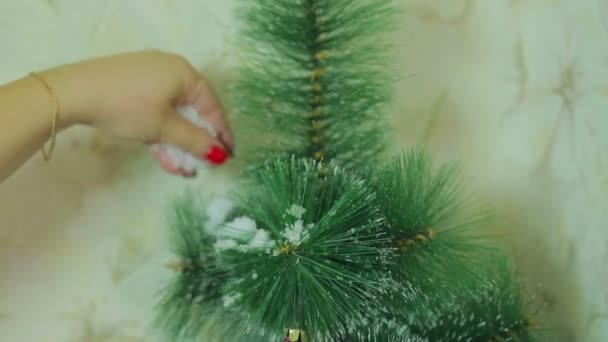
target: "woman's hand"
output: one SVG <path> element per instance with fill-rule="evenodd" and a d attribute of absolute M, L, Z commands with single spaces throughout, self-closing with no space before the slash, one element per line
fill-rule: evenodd
<path fill-rule="evenodd" d="M 138 140 L 148 144 L 169 144 L 174 145 L 199 158 L 215 164 L 223 164 L 234 149 L 233 137 L 222 107 L 209 85 L 185 59 L 177 55 L 155 51 L 123 54 L 80 62 L 44 71 L 40 73 L 54 89 L 58 97 L 62 109 L 60 123 L 63 128 L 75 124 L 86 124 L 107 130 L 121 137 Z M 177 113 L 175 108 L 190 104 L 201 116 L 215 127 L 218 133 L 217 139 L 213 138 L 206 129 L 198 128 Z M 160 153 L 155 153 L 162 166 L 168 172 L 185 176 L 191 176 L 170 163 L 168 158 Z"/>

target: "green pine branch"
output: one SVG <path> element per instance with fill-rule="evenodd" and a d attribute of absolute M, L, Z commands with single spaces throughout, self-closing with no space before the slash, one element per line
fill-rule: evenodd
<path fill-rule="evenodd" d="M 445 164 L 438 168 L 434 168 L 428 155 L 421 148 L 414 148 L 374 171 L 378 203 L 387 222 L 386 227 L 392 246 L 398 249 L 396 260 L 391 269 L 401 287 L 394 293 L 390 293 L 387 301 L 395 307 L 396 312 L 405 313 L 417 319 L 425 319 L 423 313 L 431 300 L 445 303 L 458 294 L 466 291 L 480 280 L 481 272 L 488 257 L 489 247 L 483 237 L 481 226 L 486 221 L 487 215 L 483 210 L 479 210 L 463 193 L 458 183 L 457 170 L 453 165 Z M 403 311 L 404 307 L 413 309 Z"/>
<path fill-rule="evenodd" d="M 345 0 L 259 0 L 247 5 L 243 17 L 245 22 L 246 52 L 244 67 L 240 72 L 241 78 L 235 88 L 235 101 L 241 119 L 251 128 L 249 135 L 264 135 L 266 141 L 254 148 L 263 150 L 261 160 L 271 156 L 288 155 L 326 161 L 336 159 L 345 167 L 352 168 L 376 161 L 386 147 L 387 127 L 382 113 L 391 93 L 391 78 L 385 67 L 389 54 L 381 36 L 389 27 L 394 11 L 389 0 L 356 1 Z"/>
<path fill-rule="evenodd" d="M 485 275 L 485 280 L 476 285 L 473 295 L 468 293 L 459 297 L 456 305 L 444 307 L 433 322 L 419 323 L 410 328 L 413 332 L 431 341 L 444 342 L 460 340 L 479 341 L 502 341 L 525 342 L 537 341 L 540 335 L 538 327 L 539 323 L 538 315 L 540 308 L 535 302 L 535 298 L 525 299 L 523 290 L 513 268 L 507 258 L 503 256 L 494 258 Z"/>
<path fill-rule="evenodd" d="M 429 157 L 420 148 L 412 150 L 386 164 L 379 158 L 387 145 L 386 122 L 381 114 L 392 92 L 385 64 L 390 51 L 381 36 L 390 28 L 394 11 L 391 0 L 256 0 L 245 5 L 246 60 L 234 92 L 241 120 L 266 141 L 252 148 L 258 150 L 256 166 L 241 174 L 241 188 L 231 195 L 229 208 L 201 207 L 195 197 L 186 197 L 176 204 L 173 225 L 176 275 L 160 305 L 159 323 L 173 340 L 202 338 L 229 341 L 263 341 L 283 339 L 285 329 L 305 330 L 311 341 L 397 342 L 446 341 L 460 337 L 464 340 L 533 340 L 527 305 L 522 305 L 522 294 L 510 272 L 486 272 L 495 261 L 480 229 L 486 215 L 464 197 L 456 179 L 456 169 L 450 166 L 433 167 Z"/>
<path fill-rule="evenodd" d="M 339 336 L 335 338 L 335 341 L 340 342 L 425 342 L 430 341 L 412 333 L 407 325 L 400 321 L 390 320 L 375 320 L 366 325 L 361 327 L 355 331 L 350 332 L 344 336 Z"/>
<path fill-rule="evenodd" d="M 236 312 L 247 312 L 246 325 L 254 329 L 262 327 L 272 331 L 281 331 L 287 328 L 305 330 L 315 340 L 325 340 L 336 331 L 346 331 L 352 322 L 374 314 L 376 298 L 382 294 L 390 283 L 386 273 L 393 249 L 383 247 L 387 240 L 384 234 L 375 229 L 384 222 L 375 203 L 373 188 L 364 180 L 352 175 L 333 163 L 323 165 L 313 161 L 291 159 L 272 161 L 244 176 L 247 182 L 237 196 L 237 207 L 255 221 L 257 226 L 268 234 L 270 245 L 259 248 L 235 248 L 223 253 L 223 258 L 237 279 L 226 287 L 226 295 L 236 299 L 230 308 Z M 322 168 L 326 170 L 324 180 L 319 182 L 319 173 Z"/>
<path fill-rule="evenodd" d="M 205 225 L 206 219 L 203 208 L 195 197 L 191 194 L 187 194 L 174 203 L 171 219 L 173 253 L 177 256 L 178 260 L 171 262 L 168 267 L 176 271 L 177 275 L 167 287 L 164 296 L 159 305 L 159 316 L 156 321 L 170 337 L 178 339 L 194 337 L 207 332 L 208 321 L 222 314 L 216 309 L 221 299 L 221 289 L 229 279 L 228 271 L 220 267 L 212 247 L 216 239 L 207 233 Z"/>
<path fill-rule="evenodd" d="M 435 315 L 425 320 L 418 320 L 413 323 L 408 323 L 398 318 L 377 320 L 347 335 L 336 339 L 341 342 L 379 342 L 383 341 L 398 342 L 411 342 L 426 341 L 441 342 L 464 341 L 495 342 L 526 342 L 537 341 L 540 335 L 538 327 L 538 311 L 533 300 L 525 300 L 522 295 L 523 291 L 512 267 L 504 256 L 493 257 L 493 265 L 486 269 L 482 280 L 470 291 L 459 294 L 455 301 L 431 304 L 437 306 L 434 311 Z"/>
<path fill-rule="evenodd" d="M 211 231 L 217 223 L 207 215 L 209 203 L 204 203 L 192 193 L 187 193 L 174 203 L 170 217 L 173 252 L 177 259 L 165 265 L 176 273 L 175 278 L 166 288 L 159 304 L 156 325 L 162 329 L 170 341 L 198 341 L 203 335 L 206 341 L 214 342 L 231 341 L 264 342 L 278 338 L 279 334 L 256 329 L 245 330 L 239 315 L 228 311 L 224 306 L 224 287 L 236 278 L 221 261 L 216 250 L 218 236 Z"/>

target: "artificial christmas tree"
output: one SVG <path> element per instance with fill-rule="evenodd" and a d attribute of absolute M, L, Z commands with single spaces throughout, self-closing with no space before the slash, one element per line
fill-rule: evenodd
<path fill-rule="evenodd" d="M 531 314 L 507 260 L 483 236 L 484 212 L 475 208 L 457 185 L 455 169 L 449 166 L 434 168 L 426 154 L 418 147 L 392 159 L 383 155 L 390 141 L 383 111 L 391 97 L 390 42 L 385 39 L 396 12 L 390 0 L 255 0 L 245 6 L 244 16 L 247 57 L 234 90 L 238 103 L 239 118 L 264 138 L 250 162 L 251 166 L 241 174 L 241 184 L 231 196 L 202 204 L 195 195 L 186 196 L 176 203 L 173 223 L 175 252 L 180 261 L 172 265 L 177 273 L 160 306 L 159 320 L 172 341 L 192 338 L 207 341 L 475 341 L 533 341 Z"/>

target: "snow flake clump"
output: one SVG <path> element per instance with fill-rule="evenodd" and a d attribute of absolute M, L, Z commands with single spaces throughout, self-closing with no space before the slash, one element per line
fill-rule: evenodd
<path fill-rule="evenodd" d="M 150 147 L 156 153 L 163 153 L 166 157 L 168 162 L 176 168 L 185 170 L 186 172 L 191 173 L 197 170 L 202 170 L 207 169 L 209 164 L 178 147 L 170 144 L 155 144 Z M 207 130 L 209 134 L 216 138 L 218 137 L 218 132 L 212 124 L 201 116 L 192 105 L 188 105 L 177 108 L 178 113 L 184 118 L 199 127 Z"/>
<path fill-rule="evenodd" d="M 285 229 L 281 235 L 286 239 L 288 243 L 298 246 L 308 237 L 307 230 L 314 226 L 313 224 L 304 225 L 303 217 L 306 212 L 306 209 L 299 205 L 294 204 L 287 210 L 287 214 L 296 219 L 296 221 L 291 224 L 287 225 Z"/>
<path fill-rule="evenodd" d="M 303 215 L 305 214 L 306 210 L 305 208 L 299 205 L 295 204 L 293 204 L 287 211 L 288 214 L 297 219 L 302 219 Z"/>
<path fill-rule="evenodd" d="M 209 204 L 206 211 L 207 217 L 207 222 L 205 226 L 208 232 L 213 232 L 217 227 L 225 222 L 229 213 L 233 210 L 234 206 L 233 202 L 228 199 L 224 198 L 214 198 Z"/>
<path fill-rule="evenodd" d="M 255 220 L 247 216 L 240 216 L 229 222 L 218 224 L 211 233 L 218 238 L 217 242 L 213 246 L 219 252 L 231 250 L 238 250 L 244 252 L 257 249 L 269 249 L 275 247 L 275 241 L 271 239 L 270 233 L 266 230 L 258 228 Z"/>
<path fill-rule="evenodd" d="M 238 245 L 236 241 L 235 240 L 227 239 L 223 239 L 221 240 L 217 240 L 214 245 L 215 250 L 219 252 L 220 252 L 233 249 L 237 247 Z"/>
<path fill-rule="evenodd" d="M 297 220 L 296 222 L 286 227 L 282 235 L 288 242 L 294 245 L 299 245 L 303 238 L 304 229 L 304 225 L 302 220 Z"/>
<path fill-rule="evenodd" d="M 275 242 L 270 238 L 270 234 L 265 230 L 261 229 L 257 229 L 255 236 L 250 241 L 248 245 L 248 247 L 253 248 L 271 248 L 275 246 Z"/>
<path fill-rule="evenodd" d="M 237 250 L 242 252 L 246 252 L 254 250 L 266 249 L 270 254 L 270 249 L 276 247 L 276 243 L 272 238 L 270 233 L 267 229 L 258 228 L 257 223 L 253 218 L 246 216 L 240 216 L 227 223 L 226 221 L 227 217 L 233 209 L 234 205 L 230 200 L 224 199 L 217 199 L 212 201 L 207 209 L 207 215 L 208 219 L 207 228 L 209 233 L 217 237 L 217 242 L 213 245 L 217 252 L 222 252 L 233 250 Z M 315 225 L 313 224 L 305 225 L 303 218 L 307 210 L 303 207 L 294 203 L 286 211 L 285 219 L 292 222 L 287 224 L 281 235 L 285 239 L 287 243 L 298 246 L 308 238 L 307 231 Z"/>
<path fill-rule="evenodd" d="M 242 295 L 241 293 L 236 293 L 232 295 L 224 295 L 222 298 L 223 304 L 225 308 L 229 308 L 230 307 L 243 296 Z"/>
<path fill-rule="evenodd" d="M 242 216 L 236 218 L 230 222 L 226 223 L 220 227 L 215 233 L 217 236 L 231 238 L 241 241 L 250 239 L 256 232 L 257 228 L 257 223 L 251 218 L 246 216 Z"/>

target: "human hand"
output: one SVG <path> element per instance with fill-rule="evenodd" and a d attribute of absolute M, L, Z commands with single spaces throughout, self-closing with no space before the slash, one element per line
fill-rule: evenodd
<path fill-rule="evenodd" d="M 166 144 L 173 145 L 192 155 L 216 165 L 223 164 L 234 149 L 233 136 L 222 107 L 210 86 L 184 58 L 173 54 L 156 51 L 130 53 L 89 60 L 44 71 L 40 73 L 54 88 L 62 108 L 60 121 L 62 128 L 75 124 L 86 124 L 107 130 L 121 137 L 138 140 L 150 145 L 155 144 Z M 190 106 L 216 129 L 218 135 L 214 138 L 208 130 L 196 126 L 178 114 L 177 107 Z M 172 164 L 170 159 L 161 148 L 153 153 L 167 172 L 188 177 L 194 174 Z"/>

